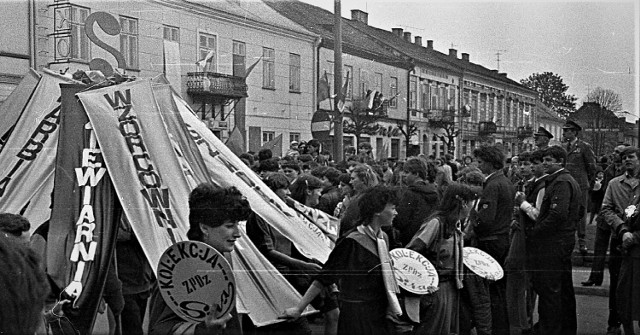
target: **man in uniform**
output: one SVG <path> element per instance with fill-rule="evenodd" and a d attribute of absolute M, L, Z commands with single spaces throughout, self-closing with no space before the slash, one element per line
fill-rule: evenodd
<path fill-rule="evenodd" d="M 537 132 L 533 134 L 534 136 L 536 146 L 539 150 L 543 150 L 549 147 L 549 143 L 551 139 L 553 139 L 554 136 L 542 126 L 540 126 L 537 131 Z"/>
<path fill-rule="evenodd" d="M 543 167 L 547 174 L 544 194 L 534 226 L 528 233 L 527 245 L 529 246 L 534 289 L 539 297 L 538 309 L 539 319 L 539 328 L 538 333 L 548 335 L 554 334 L 571 335 L 576 334 L 577 328 L 577 323 L 575 293 L 573 289 L 571 256 L 575 243 L 575 228 L 582 208 L 580 188 L 578 184 L 565 168 L 567 154 L 565 150 L 558 146 L 551 146 L 543 152 Z"/>
<path fill-rule="evenodd" d="M 566 169 L 577 182 L 580 187 L 582 194 L 582 204 L 584 208 L 582 215 L 577 227 L 578 243 L 580 252 L 584 255 L 588 252 L 585 240 L 585 233 L 587 221 L 587 211 L 589 200 L 589 190 L 595 178 L 596 170 L 596 161 L 594 153 L 590 144 L 578 139 L 578 135 L 582 128 L 575 121 L 567 121 L 563 128 L 563 137 L 567 144 L 565 148 L 567 152 Z"/>

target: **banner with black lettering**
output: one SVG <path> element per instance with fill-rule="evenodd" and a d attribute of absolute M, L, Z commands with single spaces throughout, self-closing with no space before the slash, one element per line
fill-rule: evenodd
<path fill-rule="evenodd" d="M 65 309 L 65 314 L 82 334 L 90 334 L 114 250 L 120 211 L 117 197 L 113 189 L 104 161 L 103 153 L 87 116 L 75 95 L 79 91 L 87 88 L 84 84 L 61 84 L 62 93 L 58 147 L 55 168 L 54 195 L 47 246 L 47 265 L 48 273 L 55 283 L 73 303 L 71 309 Z"/>
<path fill-rule="evenodd" d="M 221 142 L 191 110 L 187 103 L 174 93 L 174 98 L 181 116 L 188 130 L 203 158 L 211 178 L 223 187 L 235 186 L 246 196 L 255 212 L 264 219 L 277 231 L 292 241 L 295 246 L 305 257 L 325 262 L 331 250 L 332 242 L 319 226 L 291 208 L 263 183 L 260 178 Z"/>
<path fill-rule="evenodd" d="M 58 130 L 60 114 L 60 83 L 71 82 L 72 80 L 48 72 L 44 72 L 14 127 L 12 132 L 0 153 L 0 212 L 19 213 L 28 214 L 27 218 L 36 227 L 43 222 L 42 218 L 49 218 L 50 194 L 42 195 L 43 191 L 48 193 L 52 189 L 53 177 L 58 138 Z M 25 207 L 32 209 L 25 213 Z"/>
<path fill-rule="evenodd" d="M 19 118 L 36 88 L 41 76 L 31 68 L 30 71 L 24 76 L 20 82 L 11 93 L 0 105 L 0 127 L 0 152 L 1 152 Z"/>
<path fill-rule="evenodd" d="M 173 144 L 152 94 L 151 84 L 148 79 L 135 81 L 77 94 L 94 126 L 98 142 L 101 146 L 106 165 L 114 184 L 115 189 L 122 201 L 122 207 L 152 267 L 155 271 L 162 252 L 175 243 L 186 239 L 186 233 L 188 229 L 188 198 L 191 190 L 190 184 L 183 171 L 183 162 L 178 160 Z"/>

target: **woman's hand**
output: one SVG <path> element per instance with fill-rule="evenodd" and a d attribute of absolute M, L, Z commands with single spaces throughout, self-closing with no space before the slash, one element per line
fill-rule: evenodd
<path fill-rule="evenodd" d="M 282 319 L 288 319 L 295 320 L 299 318 L 300 318 L 301 314 L 302 314 L 300 310 L 296 307 L 291 307 L 293 308 L 287 308 L 279 318 Z"/>
<path fill-rule="evenodd" d="M 232 315 L 229 313 L 221 317 L 218 311 L 218 306 L 212 306 L 213 312 L 211 313 L 205 318 L 204 323 L 205 327 L 210 330 L 216 330 L 225 329 L 227 322 L 231 320 Z"/>

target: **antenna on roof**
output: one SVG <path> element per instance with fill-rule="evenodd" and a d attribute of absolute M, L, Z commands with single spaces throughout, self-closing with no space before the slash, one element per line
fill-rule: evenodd
<path fill-rule="evenodd" d="M 496 59 L 497 63 L 497 67 L 498 73 L 500 70 L 500 55 L 501 55 L 507 52 L 507 50 L 497 50 L 496 54 L 497 58 Z"/>

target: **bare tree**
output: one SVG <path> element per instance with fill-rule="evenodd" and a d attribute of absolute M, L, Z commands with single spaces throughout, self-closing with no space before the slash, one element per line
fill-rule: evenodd
<path fill-rule="evenodd" d="M 596 102 L 602 107 L 606 109 L 614 112 L 622 110 L 622 101 L 619 94 L 610 89 L 606 89 L 599 87 L 597 87 L 586 96 L 586 101 L 591 102 Z"/>

